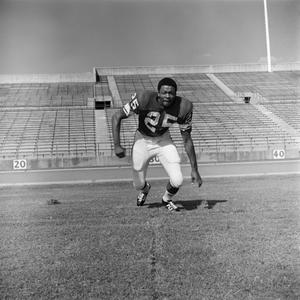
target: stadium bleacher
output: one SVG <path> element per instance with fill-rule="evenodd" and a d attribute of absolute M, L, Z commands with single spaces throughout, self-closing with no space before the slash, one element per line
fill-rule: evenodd
<path fill-rule="evenodd" d="M 85 82 L 73 83 L 64 82 L 60 83 L 24 83 L 0 84 L 0 142 L 0 155 L 1 159 L 16 158 L 53 157 L 70 156 L 68 157 L 95 156 L 95 145 L 94 114 L 93 109 L 88 109 L 87 104 L 88 98 L 93 97 L 94 93 L 94 84 Z"/>
<path fill-rule="evenodd" d="M 202 102 L 208 103 L 215 102 L 232 102 L 232 100 L 208 78 L 206 74 L 175 74 L 171 76 L 178 82 L 178 95 L 187 97 L 192 101 L 197 103 Z M 156 90 L 159 79 L 164 76 L 168 76 L 168 74 L 163 74 L 161 75 L 128 75 L 130 76 L 123 75 L 115 76 L 116 81 L 119 91 L 121 98 L 123 99 L 123 103 L 127 101 L 133 93 L 146 89 L 152 90 Z"/>
<path fill-rule="evenodd" d="M 34 107 L 69 106 L 86 106 L 88 97 L 93 97 L 93 83 L 69 83 L 43 83 L 39 84 L 35 83 L 24 83 L 0 84 L 0 107 Z"/>
<path fill-rule="evenodd" d="M 280 72 L 249 72 L 227 73 L 222 73 L 214 74 L 236 93 L 250 92 L 254 94 L 258 94 L 262 96 L 263 103 L 271 102 L 294 101 L 299 101 L 300 97 L 300 71 L 284 71 Z"/>
<path fill-rule="evenodd" d="M 95 157 L 95 144 L 94 113 L 92 109 L 64 109 L 48 110 L 36 110 L 0 111 L 1 140 L 0 151 L 1 158 L 47 157 L 74 156 L 78 157 L 91 155 Z"/>
<path fill-rule="evenodd" d="M 196 152 L 260 151 L 274 149 L 299 149 L 299 139 L 295 135 L 295 131 L 300 134 L 300 121 L 299 110 L 300 106 L 299 71 L 279 71 L 274 73 L 260 72 L 221 72 L 213 74 L 238 96 L 246 92 L 259 95 L 257 104 L 263 106 L 270 114 L 265 114 L 254 105 L 247 105 L 238 97 L 234 99 L 223 90 L 206 74 L 200 73 L 130 74 L 102 75 L 94 82 L 0 83 L 0 159 L 28 158 L 87 157 L 96 158 L 100 155 L 113 156 L 113 145 L 110 119 L 114 111 L 130 99 L 131 94 L 144 89 L 155 90 L 159 79 L 165 76 L 171 76 L 178 82 L 178 94 L 188 98 L 194 103 L 193 136 Z M 130 150 L 137 125 L 137 116 L 122 121 L 121 139 L 126 148 Z M 94 99 L 98 97 L 108 97 L 112 99 L 112 107 L 104 107 L 100 122 L 96 122 L 95 108 L 88 105 L 88 99 Z M 180 151 L 183 152 L 182 140 L 177 125 L 171 128 L 171 134 Z M 292 133 L 280 123 L 272 115 L 296 130 Z M 106 134 L 99 136 L 99 127 L 102 123 Z M 120 100 L 114 99 L 116 92 Z"/>
<path fill-rule="evenodd" d="M 300 113 L 299 115 L 300 109 L 300 104 L 299 100 L 297 103 L 292 103 L 284 101 L 284 103 L 268 103 L 264 105 L 267 109 L 277 115 L 300 132 Z"/>
<path fill-rule="evenodd" d="M 297 147 L 296 137 L 287 131 L 270 118 L 263 114 L 252 105 L 245 105 L 241 98 L 239 104 L 234 101 L 212 82 L 206 74 L 171 74 L 178 83 L 179 95 L 187 97 L 194 103 L 193 138 L 198 151 L 233 151 L 239 149 L 257 150 L 264 149 Z M 278 72 L 278 74 L 263 72 L 248 72 L 244 73 L 221 73 L 216 75 L 237 94 L 242 92 L 260 93 L 262 99 L 266 98 L 265 103 L 277 103 L 281 96 L 282 101 L 287 98 L 292 102 L 300 98 L 298 92 L 299 72 Z M 132 93 L 146 88 L 155 89 L 159 78 L 170 74 L 161 75 L 123 75 L 115 76 L 123 103 L 127 102 Z M 136 125 L 136 118 L 132 121 L 124 122 L 123 143 L 131 145 Z M 297 129 L 299 116 L 296 111 L 292 110 L 293 117 L 286 118 L 279 113 L 285 110 L 278 108 L 276 111 L 278 116 L 284 119 Z M 180 135 L 176 127 L 170 129 L 174 140 L 181 148 L 183 147 Z M 281 105 L 286 105 L 285 111 L 290 111 L 289 103 L 285 102 Z M 107 118 L 111 118 L 112 112 L 107 112 Z M 288 88 L 289 92 L 285 93 Z"/>

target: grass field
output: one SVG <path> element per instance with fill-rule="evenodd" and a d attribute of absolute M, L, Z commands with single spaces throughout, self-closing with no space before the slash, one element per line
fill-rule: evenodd
<path fill-rule="evenodd" d="M 7 187 L 0 189 L 0 232 L 1 236 L 0 253 L 0 299 L 208 299 L 300 299 L 300 176 L 269 176 L 255 177 L 206 179 L 200 191 L 186 182 L 175 199 L 181 211 L 171 213 L 159 205 L 166 181 L 154 181 L 145 206 L 136 208 L 136 192 L 130 183 L 116 183 L 73 185 Z M 50 199 L 57 199 L 59 204 L 51 205 Z M 210 209 L 204 208 L 204 201 L 209 201 Z"/>

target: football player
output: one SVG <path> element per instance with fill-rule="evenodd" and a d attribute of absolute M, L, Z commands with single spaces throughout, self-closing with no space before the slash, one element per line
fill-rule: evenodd
<path fill-rule="evenodd" d="M 191 178 L 199 187 L 203 184 L 198 169 L 195 152 L 192 137 L 191 138 L 193 106 L 190 101 L 182 97 L 176 96 L 177 88 L 177 83 L 171 78 L 162 78 L 158 84 L 157 91 L 144 91 L 133 95 L 130 101 L 126 104 L 112 116 L 112 129 L 115 153 L 120 159 L 126 155 L 125 150 L 120 143 L 120 132 L 121 120 L 127 118 L 133 114 L 138 114 L 139 121 L 132 150 L 132 158 L 133 180 L 134 186 L 139 192 L 137 199 L 137 205 L 142 206 L 145 202 L 151 186 L 146 180 L 146 175 L 149 162 L 153 157 L 157 157 L 167 173 L 169 177 L 165 192 L 162 198 L 162 204 L 171 211 L 176 211 L 179 209 L 172 200 L 173 196 L 177 193 L 183 181 L 183 177 L 180 166 L 180 157 L 170 135 L 169 128 L 173 123 L 178 123 L 186 152 L 189 158 L 191 166 Z"/>

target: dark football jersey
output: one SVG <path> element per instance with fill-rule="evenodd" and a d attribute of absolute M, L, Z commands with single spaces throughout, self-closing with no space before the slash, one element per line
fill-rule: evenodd
<path fill-rule="evenodd" d="M 127 117 L 132 113 L 138 114 L 139 120 L 138 130 L 145 135 L 154 137 L 163 135 L 173 123 L 178 123 L 181 131 L 191 131 L 192 127 L 192 116 L 193 106 L 190 101 L 182 97 L 176 96 L 173 103 L 170 107 L 163 107 L 158 101 L 158 92 L 145 91 L 144 92 L 132 95 L 132 100 L 123 106 L 123 111 Z"/>

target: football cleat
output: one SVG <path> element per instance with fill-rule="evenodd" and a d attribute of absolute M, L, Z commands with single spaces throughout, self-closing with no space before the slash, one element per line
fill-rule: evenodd
<path fill-rule="evenodd" d="M 164 206 L 170 211 L 179 211 L 179 209 L 171 200 L 167 202 L 163 200 L 162 201 L 163 206 Z"/>
<path fill-rule="evenodd" d="M 137 202 L 137 206 L 142 206 L 146 200 L 148 194 L 151 187 L 152 186 L 148 183 L 147 182 L 147 187 L 146 191 L 140 191 L 139 195 L 138 193 Z"/>
<path fill-rule="evenodd" d="M 205 200 L 204 203 L 204 208 L 210 209 L 211 207 L 211 206 L 207 200 Z"/>

